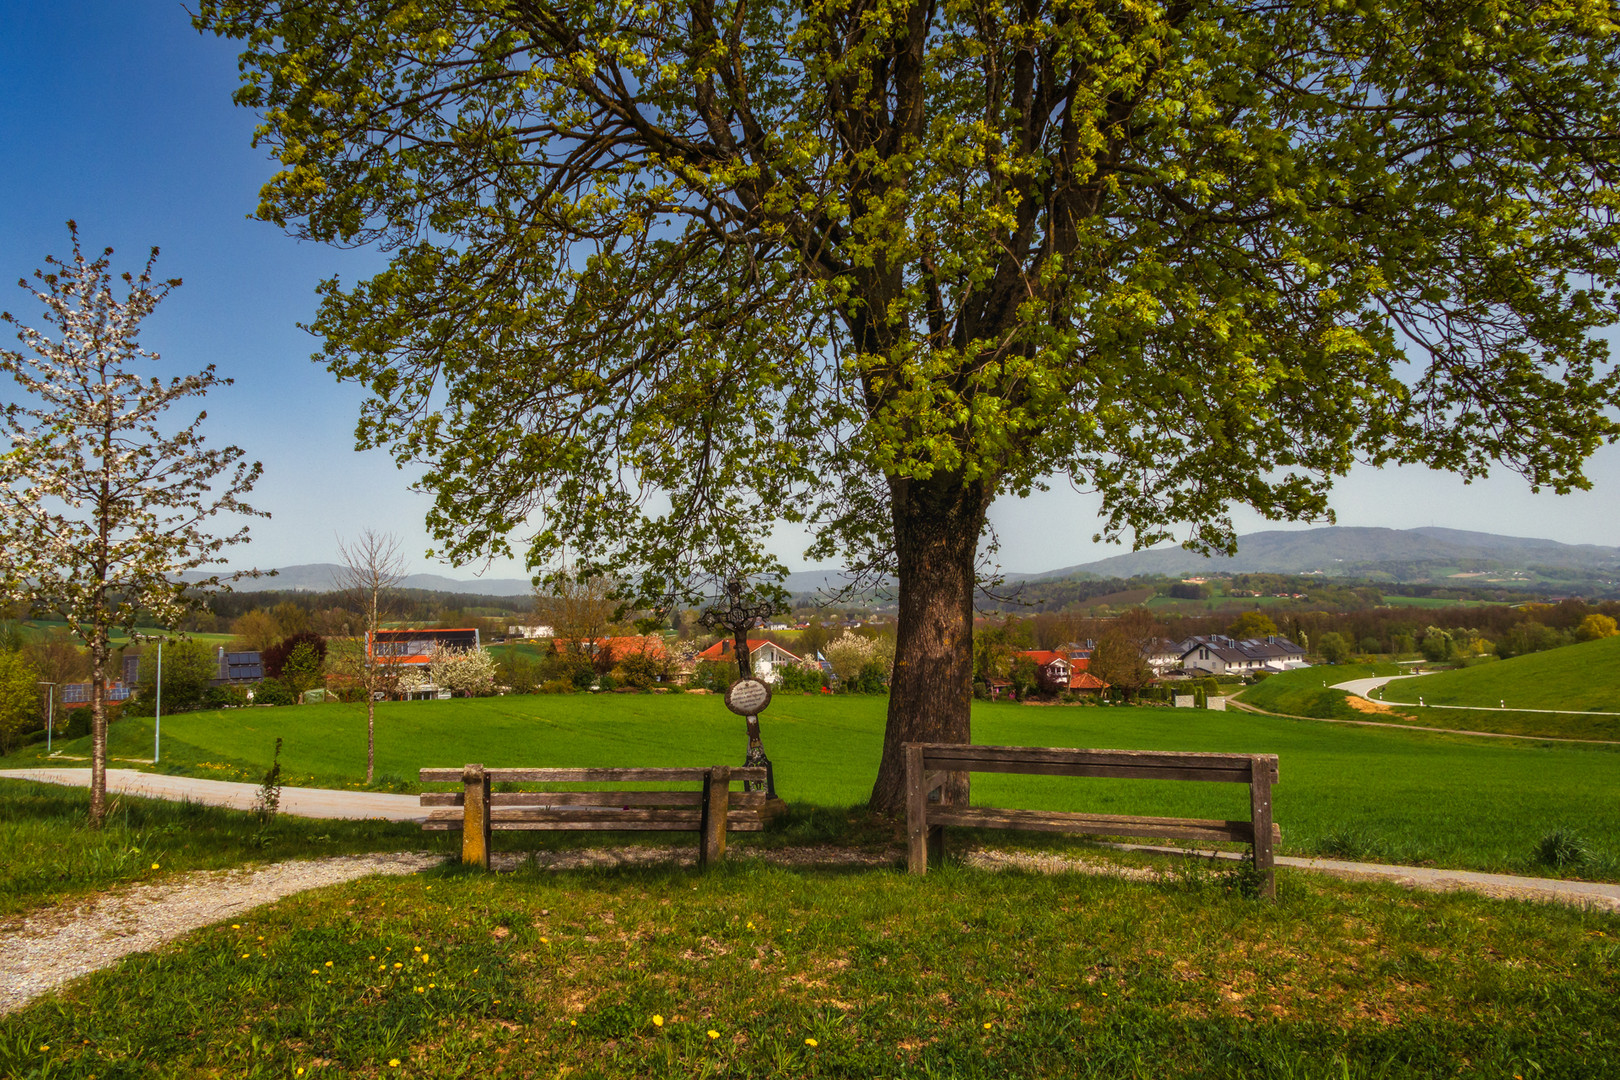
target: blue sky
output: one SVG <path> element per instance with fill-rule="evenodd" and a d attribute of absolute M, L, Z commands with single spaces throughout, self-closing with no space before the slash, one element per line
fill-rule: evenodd
<path fill-rule="evenodd" d="M 383 452 L 355 452 L 352 432 L 361 395 L 308 360 L 317 343 L 295 325 L 313 316 L 315 284 L 335 272 L 352 281 L 382 266 L 381 256 L 296 242 L 269 224 L 247 219 L 270 168 L 264 153 L 250 146 L 255 117 L 229 101 L 238 79 L 234 44 L 195 33 L 182 6 L 168 1 L 6 3 L 0 23 L 0 306 L 25 317 L 36 314 L 12 282 L 68 248 L 65 220 L 75 218 L 87 249 L 116 248 L 118 267 L 137 269 L 150 245 L 162 247 L 158 273 L 186 281 L 148 321 L 144 342 L 176 373 L 213 363 L 236 384 L 209 396 L 207 430 L 214 441 L 235 443 L 264 464 L 265 475 L 250 501 L 273 517 L 253 524 L 254 541 L 232 563 L 269 567 L 335 559 L 335 540 L 371 527 L 399 535 L 414 568 L 470 576 L 484 567 L 449 570 L 422 557 L 429 544 L 422 522 L 427 501 Z M 1340 524 L 1405 528 L 1432 525 L 1581 543 L 1620 544 L 1620 447 L 1607 447 L 1591 463 L 1594 491 L 1570 496 L 1532 495 L 1523 480 L 1507 472 L 1471 485 L 1420 469 L 1358 470 L 1340 484 L 1334 503 Z M 1027 501 L 1005 500 L 991 512 L 1001 538 L 1003 566 L 1014 571 L 1050 570 L 1121 551 L 1091 544 L 1097 501 L 1059 486 Z M 783 535 L 781 554 L 793 569 L 805 566 L 793 537 Z M 1240 531 L 1279 527 L 1240 513 Z M 497 562 L 486 573 L 516 577 L 517 565 Z"/>

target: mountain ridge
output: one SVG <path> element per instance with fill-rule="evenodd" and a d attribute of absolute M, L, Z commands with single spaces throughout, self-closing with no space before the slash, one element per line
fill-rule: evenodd
<path fill-rule="evenodd" d="M 1268 530 L 1240 536 L 1238 555 L 1208 558 L 1179 547 L 1154 548 L 1035 573 L 1006 573 L 1008 583 L 1054 581 L 1079 575 L 1123 579 L 1144 574 L 1178 575 L 1192 573 L 1321 573 L 1330 577 L 1396 573 L 1402 565 L 1465 565 L 1478 569 L 1522 569 L 1535 566 L 1620 574 L 1620 548 L 1432 527 L 1404 530 L 1374 527 L 1328 526 L 1304 530 Z M 237 591 L 332 591 L 342 567 L 332 562 L 287 566 L 270 575 L 236 582 Z M 527 578 L 458 579 L 439 574 L 410 574 L 401 581 L 401 588 L 489 596 L 527 596 L 534 588 Z M 837 568 L 790 572 L 783 585 L 793 595 L 838 590 L 849 581 Z"/>

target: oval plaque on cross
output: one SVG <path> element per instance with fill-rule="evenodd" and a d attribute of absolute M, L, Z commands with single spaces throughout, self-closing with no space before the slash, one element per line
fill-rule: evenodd
<path fill-rule="evenodd" d="M 750 678 L 737 681 L 725 693 L 725 703 L 729 709 L 740 716 L 757 716 L 767 707 L 771 699 L 771 690 L 767 684 L 757 679 Z"/>

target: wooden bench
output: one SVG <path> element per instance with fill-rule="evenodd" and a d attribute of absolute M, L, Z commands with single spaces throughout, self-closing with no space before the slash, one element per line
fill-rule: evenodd
<path fill-rule="evenodd" d="M 461 783 L 461 791 L 421 793 L 421 805 L 435 808 L 423 824 L 424 830 L 463 831 L 462 862 L 489 868 L 491 832 L 496 830 L 657 831 L 694 831 L 700 834 L 699 865 L 703 868 L 724 856 L 727 830 L 758 831 L 783 805 L 779 799 L 768 801 L 764 791 L 731 791 L 732 783 L 764 783 L 767 771 L 762 767 L 628 768 L 519 768 L 487 769 L 479 763 L 458 768 L 421 769 L 422 783 Z M 492 784 L 503 782 L 562 784 L 692 784 L 696 787 L 626 790 L 491 792 Z"/>
<path fill-rule="evenodd" d="M 962 744 L 906 743 L 908 865 L 911 873 L 925 874 L 930 857 L 937 860 L 942 854 L 944 826 L 1029 830 L 1158 839 L 1185 839 L 1249 844 L 1264 896 L 1275 897 L 1274 851 L 1281 834 L 1272 819 L 1271 787 L 1279 778 L 1277 755 L 1258 755 L 988 746 Z M 1128 816 L 952 806 L 940 803 L 936 795 L 951 772 L 993 772 L 1085 777 L 1185 780 L 1244 783 L 1250 786 L 1251 820 L 1235 821 Z"/>

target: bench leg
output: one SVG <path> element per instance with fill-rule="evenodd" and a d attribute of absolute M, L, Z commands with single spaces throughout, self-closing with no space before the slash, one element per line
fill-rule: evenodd
<path fill-rule="evenodd" d="M 939 862 L 943 855 L 943 827 L 938 825 L 930 827 L 926 820 L 928 797 L 921 747 L 909 746 L 905 749 L 906 759 L 908 864 L 908 871 L 914 874 L 925 874 L 930 861 Z"/>
<path fill-rule="evenodd" d="M 1254 868 L 1260 876 L 1260 895 L 1268 899 L 1276 899 L 1270 761 L 1256 756 L 1252 762 L 1251 781 L 1251 818 L 1254 834 L 1253 844 Z"/>
<path fill-rule="evenodd" d="M 476 865 L 488 871 L 490 865 L 491 824 L 489 810 L 490 780 L 482 764 L 469 764 L 464 767 L 463 777 L 464 791 L 464 809 L 462 861 L 465 865 Z"/>
<path fill-rule="evenodd" d="M 700 833 L 699 869 L 704 870 L 723 859 L 726 843 L 727 819 L 729 804 L 730 766 L 720 766 L 712 769 L 704 776 Z"/>

